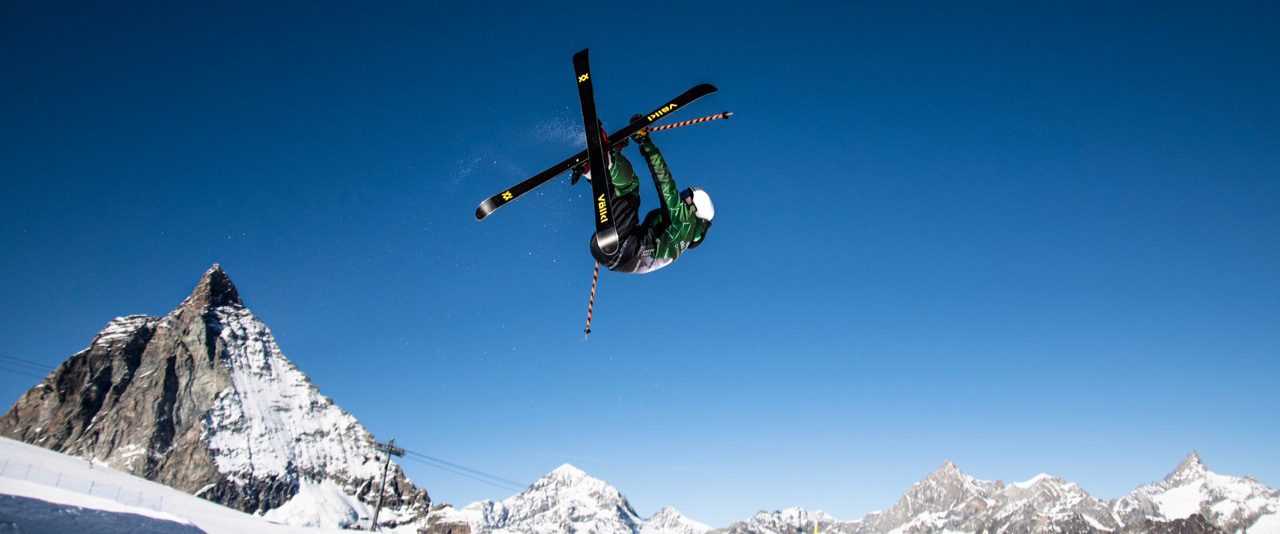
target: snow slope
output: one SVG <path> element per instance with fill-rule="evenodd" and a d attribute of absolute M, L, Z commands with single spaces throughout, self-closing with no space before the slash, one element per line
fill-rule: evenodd
<path fill-rule="evenodd" d="M 43 533 L 89 532 L 109 534 L 199 534 L 204 532 L 189 524 L 163 520 L 132 513 L 108 511 L 50 502 L 26 497 L 0 494 L 0 532 Z"/>
<path fill-rule="evenodd" d="M 156 511 L 142 507 L 123 505 L 111 500 L 34 482 L 0 477 L 0 495 L 33 498 L 57 505 L 71 506 L 119 514 L 127 514 L 169 522 L 175 526 L 190 525 L 210 534 L 317 534 L 351 532 L 335 529 L 320 529 L 283 525 L 259 516 L 250 515 L 105 466 L 6 438 L 0 438 L 0 461 L 31 465 L 44 470 L 61 474 L 66 479 L 72 478 L 161 498 L 160 510 Z M 416 532 L 412 525 L 383 531 L 407 533 Z M 33 514 L 44 513 L 39 509 L 23 508 Z M 134 532 L 127 529 L 119 532 Z"/>
<path fill-rule="evenodd" d="M 372 506 L 353 495 L 364 481 L 380 481 L 382 463 L 371 435 L 353 416 L 336 406 L 331 399 L 320 394 L 303 373 L 283 356 L 267 326 L 241 306 L 225 306 L 213 309 L 222 328 L 218 336 L 226 348 L 222 353 L 232 384 L 218 395 L 202 427 L 202 436 L 220 472 L 240 484 L 254 480 L 289 478 L 300 472 L 298 491 L 290 500 L 266 513 L 267 518 L 300 526 L 342 527 L 359 524 L 359 518 L 372 516 Z M 410 522 L 415 512 L 410 508 L 383 507 L 379 521 Z"/>

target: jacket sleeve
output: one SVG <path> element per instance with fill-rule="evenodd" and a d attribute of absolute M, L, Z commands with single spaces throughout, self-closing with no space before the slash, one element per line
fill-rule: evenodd
<path fill-rule="evenodd" d="M 667 223 L 674 221 L 682 221 L 687 210 L 683 203 L 663 157 L 655 145 L 650 142 L 642 142 L 639 147 L 646 159 L 656 188 L 662 201 Z"/>

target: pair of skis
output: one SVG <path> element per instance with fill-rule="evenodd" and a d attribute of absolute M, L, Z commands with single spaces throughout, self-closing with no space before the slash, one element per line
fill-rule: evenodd
<path fill-rule="evenodd" d="M 478 206 L 475 214 L 476 220 L 482 220 L 497 209 L 535 188 L 568 171 L 588 163 L 591 169 L 604 177 L 591 180 L 593 200 L 595 207 L 596 234 L 597 244 L 605 254 L 611 255 L 617 251 L 618 236 L 611 217 L 612 197 L 605 158 L 606 151 L 623 142 L 633 134 L 649 126 L 654 122 L 704 96 L 716 92 L 716 88 L 709 84 L 697 85 L 612 134 L 608 138 L 608 148 L 601 139 L 600 124 L 597 118 L 587 48 L 572 56 L 582 110 L 587 145 L 586 149 L 484 201 Z"/>

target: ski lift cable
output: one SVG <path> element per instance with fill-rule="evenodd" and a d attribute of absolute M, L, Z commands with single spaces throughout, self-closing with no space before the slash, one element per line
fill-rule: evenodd
<path fill-rule="evenodd" d="M 25 367 L 36 371 L 47 372 L 51 371 L 54 368 L 42 363 L 15 357 L 0 353 L 0 360 L 6 360 L 8 361 L 0 362 L 16 366 Z"/>
<path fill-rule="evenodd" d="M 13 369 L 2 367 L 0 367 L 0 372 L 5 372 L 40 379 L 46 378 L 46 376 L 40 375 L 24 370 Z M 0 361 L 0 365 L 4 365 L 8 363 Z"/>
<path fill-rule="evenodd" d="M 499 482 L 521 488 L 527 487 L 527 484 L 487 473 L 423 454 L 413 451 L 406 450 L 407 454 L 412 456 L 446 465 L 453 468 L 458 469 Z"/>
<path fill-rule="evenodd" d="M 439 469 L 488 485 L 509 491 L 522 491 L 525 487 L 509 484 L 496 482 L 468 474 L 460 470 L 456 470 L 445 465 L 440 465 L 425 459 L 414 456 L 406 456 L 405 458 Z"/>

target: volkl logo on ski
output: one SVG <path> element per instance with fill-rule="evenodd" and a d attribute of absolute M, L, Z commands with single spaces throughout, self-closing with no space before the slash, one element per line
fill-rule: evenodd
<path fill-rule="evenodd" d="M 675 109 L 679 105 L 672 103 L 667 105 L 655 112 L 651 114 L 646 119 L 651 122 Z"/>
<path fill-rule="evenodd" d="M 601 194 L 597 200 L 597 204 L 599 216 L 600 223 L 608 222 L 608 207 L 605 195 Z"/>

